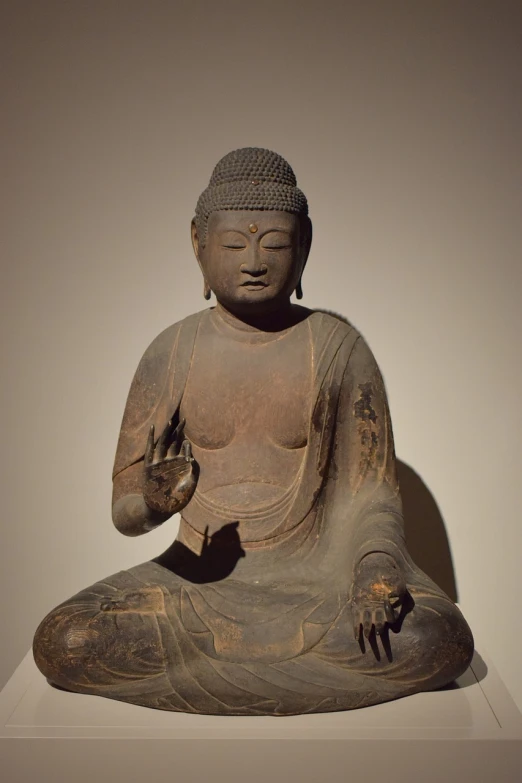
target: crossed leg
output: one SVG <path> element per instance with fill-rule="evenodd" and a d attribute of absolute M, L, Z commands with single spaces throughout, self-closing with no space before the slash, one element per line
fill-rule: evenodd
<path fill-rule="evenodd" d="M 191 641 L 190 633 L 182 624 L 179 608 L 181 579 L 155 563 L 147 563 L 92 585 L 56 608 L 43 621 L 35 634 L 34 653 L 39 670 L 53 683 L 71 691 L 100 695 L 160 709 L 213 714 L 288 714 L 351 709 L 446 685 L 462 674 L 471 660 L 474 645 L 471 633 L 458 608 L 436 588 L 410 586 L 411 603 L 381 637 L 373 637 L 361 643 L 354 639 L 350 605 L 345 606 L 328 632 L 312 650 L 288 660 L 270 664 L 251 661 L 233 663 L 204 655 Z"/>

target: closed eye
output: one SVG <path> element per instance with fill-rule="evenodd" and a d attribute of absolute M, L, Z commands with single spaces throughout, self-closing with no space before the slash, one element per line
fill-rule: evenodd
<path fill-rule="evenodd" d="M 246 245 L 224 244 L 226 245 L 223 245 L 224 248 L 234 250 L 240 250 L 245 249 Z"/>
<path fill-rule="evenodd" d="M 262 250 L 275 251 L 282 250 L 291 248 L 291 245 L 280 245 L 274 246 L 276 245 L 272 246 L 263 246 Z"/>

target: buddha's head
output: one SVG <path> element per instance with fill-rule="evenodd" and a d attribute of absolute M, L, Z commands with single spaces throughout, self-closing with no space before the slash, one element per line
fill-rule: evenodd
<path fill-rule="evenodd" d="M 206 295 L 209 299 L 211 289 L 222 305 L 234 313 L 263 313 L 273 311 L 288 304 L 291 295 L 296 289 L 299 297 L 301 278 L 310 248 L 312 234 L 306 197 L 297 187 L 293 170 L 281 156 L 268 150 L 257 148 L 242 148 L 229 153 L 219 161 L 214 170 L 208 187 L 199 197 L 192 226 L 192 239 L 195 253 L 203 274 Z"/>

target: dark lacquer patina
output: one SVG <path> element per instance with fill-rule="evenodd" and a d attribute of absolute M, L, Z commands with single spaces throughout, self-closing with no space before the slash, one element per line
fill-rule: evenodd
<path fill-rule="evenodd" d="M 192 227 L 193 246 L 203 274 L 205 298 L 213 292 L 218 303 L 165 329 L 146 350 L 132 382 L 123 418 L 114 467 L 113 522 L 122 533 L 133 536 L 150 531 L 179 511 L 181 528 L 172 546 L 159 557 L 90 586 L 52 611 L 37 630 L 33 649 L 38 667 L 51 682 L 63 688 L 167 710 L 226 715 L 283 715 L 351 709 L 446 685 L 466 670 L 473 652 L 473 635 L 457 607 L 413 562 L 406 549 L 391 426 L 383 381 L 373 355 L 357 330 L 340 318 L 290 303 L 292 293 L 302 296 L 301 279 L 312 241 L 307 202 L 287 161 L 267 150 L 248 148 L 234 151 L 220 160 L 198 204 Z"/>

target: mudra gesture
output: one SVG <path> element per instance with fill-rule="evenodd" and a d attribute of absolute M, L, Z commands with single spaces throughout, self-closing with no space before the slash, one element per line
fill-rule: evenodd
<path fill-rule="evenodd" d="M 382 378 L 369 348 L 357 330 L 337 317 L 290 303 L 292 293 L 302 296 L 301 280 L 312 239 L 307 203 L 286 160 L 266 149 L 246 148 L 229 153 L 216 165 L 208 187 L 200 197 L 192 227 L 193 247 L 203 275 L 205 298 L 213 292 L 218 303 L 165 329 L 146 350 L 132 382 L 123 418 L 114 467 L 113 521 L 122 533 L 133 536 L 148 532 L 179 511 L 181 518 L 177 539 L 163 555 L 90 586 L 53 610 L 37 629 L 33 650 L 38 667 L 51 682 L 63 688 L 166 710 L 211 714 L 280 715 L 353 709 L 444 686 L 464 672 L 473 654 L 473 635 L 457 607 L 413 562 L 406 549 L 390 419 Z"/>

